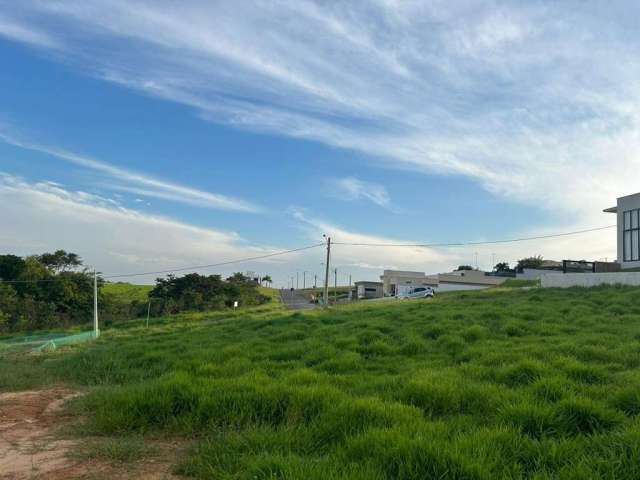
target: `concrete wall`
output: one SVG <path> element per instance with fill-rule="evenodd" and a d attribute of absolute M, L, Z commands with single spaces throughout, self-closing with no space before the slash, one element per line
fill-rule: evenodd
<path fill-rule="evenodd" d="M 560 272 L 555 272 L 547 270 L 542 269 L 524 268 L 522 273 L 516 273 L 516 279 L 528 280 L 532 280 L 539 279 L 543 274 L 556 273 L 562 273 Z"/>
<path fill-rule="evenodd" d="M 615 273 L 570 273 L 566 274 L 558 273 L 548 273 L 541 275 L 541 286 L 544 288 L 567 288 L 576 286 L 585 287 L 592 287 L 604 284 L 611 285 L 619 284 L 635 286 L 640 286 L 640 272 L 619 272 Z"/>
<path fill-rule="evenodd" d="M 437 292 L 464 291 L 469 290 L 478 290 L 485 289 L 490 287 L 489 285 L 485 286 L 473 285 L 457 283 L 443 283 L 441 282 L 438 286 L 433 289 Z"/>

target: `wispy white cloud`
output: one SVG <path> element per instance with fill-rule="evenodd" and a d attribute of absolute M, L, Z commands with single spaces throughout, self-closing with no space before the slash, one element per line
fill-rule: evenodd
<path fill-rule="evenodd" d="M 0 39 L 3 38 L 28 44 L 39 47 L 43 47 L 51 49 L 63 48 L 59 41 L 45 32 L 33 26 L 27 26 L 16 20 L 9 19 L 5 16 L 0 14 Z"/>
<path fill-rule="evenodd" d="M 148 197 L 157 198 L 200 207 L 247 212 L 259 212 L 260 208 L 248 202 L 238 199 L 208 192 L 157 179 L 151 176 L 114 166 L 108 163 L 61 149 L 23 141 L 0 131 L 0 141 L 24 149 L 35 151 L 49 155 L 61 160 L 104 174 L 111 179 L 111 183 L 107 184 L 112 190 L 118 190 Z M 114 179 L 118 183 L 113 183 Z"/>
<path fill-rule="evenodd" d="M 249 242 L 239 233 L 196 226 L 170 218 L 148 214 L 125 207 L 117 199 L 99 196 L 69 189 L 57 183 L 44 181 L 31 183 L 12 175 L 0 173 L 0 216 L 3 226 L 0 230 L 0 250 L 24 255 L 62 248 L 79 253 L 91 265 L 106 273 L 128 273 L 163 270 L 194 265 L 200 265 L 262 255 L 284 250 L 285 246 L 262 245 Z M 497 246 L 477 246 L 465 248 L 442 248 L 359 247 L 335 244 L 332 250 L 332 267 L 338 267 L 339 283 L 346 284 L 350 273 L 353 279 L 377 279 L 384 268 L 423 270 L 430 273 L 446 271 L 460 264 L 473 264 L 477 253 L 480 267 L 488 268 L 495 254 L 496 261 L 512 261 L 537 253 L 551 259 L 574 258 L 598 259 L 613 256 L 615 248 L 615 230 L 574 237 Z M 279 286 L 286 285 L 289 278 L 299 272 L 301 282 L 304 271 L 308 286 L 313 278 L 320 283 L 323 274 L 324 248 L 315 248 L 286 255 L 219 268 L 204 270 L 199 272 L 229 274 L 235 271 L 252 270 L 271 275 Z M 430 240 L 376 235 L 354 231 L 293 208 L 290 214 L 309 245 L 319 243 L 324 233 L 330 235 L 334 242 L 389 244 L 426 242 Z M 155 275 L 131 278 L 135 282 L 153 282 Z M 532 230 L 523 234 L 552 233 L 548 230 Z"/>
<path fill-rule="evenodd" d="M 364 181 L 354 177 L 345 177 L 343 178 L 332 179 L 327 181 L 326 191 L 328 195 L 345 200 L 367 200 L 383 207 L 389 206 L 391 200 L 386 188 L 382 185 L 376 183 Z"/>
<path fill-rule="evenodd" d="M 324 234 L 330 236 L 335 244 L 332 248 L 333 265 L 357 274 L 359 278 L 374 280 L 385 269 L 420 270 L 430 273 L 437 273 L 449 271 L 462 264 L 477 265 L 480 269 L 491 270 L 497 262 L 507 262 L 514 266 L 518 259 L 534 255 L 540 255 L 544 258 L 557 260 L 568 259 L 615 260 L 616 229 L 614 228 L 578 235 L 500 244 L 491 244 L 448 247 L 405 247 L 396 245 L 410 245 L 434 243 L 428 238 L 404 238 L 376 235 L 353 231 L 335 224 L 329 221 L 317 218 L 298 208 L 291 208 L 289 212 L 299 223 L 299 227 L 305 232 L 310 241 L 319 239 Z M 518 232 L 517 237 L 530 237 L 562 233 L 556 226 L 532 227 Z M 451 238 L 450 242 L 478 242 L 496 240 L 495 236 L 481 238 Z M 566 231 L 580 230 L 579 224 L 565 226 Z M 366 246 L 362 244 L 373 244 L 376 246 Z"/>
<path fill-rule="evenodd" d="M 0 216 L 3 226 L 0 233 L 0 251 L 26 255 L 61 248 L 79 253 L 91 265 L 106 273 L 130 273 L 162 270 L 193 265 L 201 265 L 272 253 L 278 250 L 272 246 L 251 244 L 238 233 L 196 226 L 166 217 L 146 214 L 136 210 L 124 207 L 115 200 L 68 189 L 61 185 L 44 182 L 30 183 L 16 176 L 0 173 Z M 211 270 L 203 270 L 202 273 L 228 273 L 246 268 L 274 273 L 278 270 L 279 257 Z M 153 281 L 154 276 L 134 277 L 132 281 Z M 286 261 L 298 258 L 293 253 Z"/>
<path fill-rule="evenodd" d="M 324 142 L 329 145 L 357 150 L 388 166 L 471 178 L 496 195 L 546 208 L 551 213 L 593 224 L 596 214 L 618 195 L 638 190 L 635 179 L 640 157 L 640 59 L 637 54 L 640 38 L 633 20 L 640 14 L 638 4 L 576 6 L 569 2 L 511 2 L 489 3 L 478 0 L 419 2 L 316 2 L 308 0 L 206 2 L 72 0 L 64 2 L 23 1 L 6 8 L 5 22 L 18 22 L 64 42 L 68 61 L 86 72 L 154 96 L 188 105 L 206 120 Z M 132 47 L 121 49 L 124 40 Z"/>

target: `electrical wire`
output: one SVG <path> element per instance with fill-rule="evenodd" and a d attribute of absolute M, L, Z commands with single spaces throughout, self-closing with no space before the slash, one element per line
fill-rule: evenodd
<path fill-rule="evenodd" d="M 616 227 L 616 225 L 607 225 L 609 226 L 598 227 L 582 230 L 530 237 L 525 237 L 509 239 L 469 242 L 443 243 L 405 244 L 375 243 L 360 243 L 340 242 L 334 241 L 331 245 L 374 247 L 424 247 L 422 248 L 473 246 L 510 243 L 553 238 L 575 235 L 598 231 Z M 311 249 L 320 247 L 325 245 L 325 243 L 319 243 L 313 245 L 256 256 L 237 259 L 211 264 L 176 268 L 172 269 L 155 271 L 121 274 L 115 274 L 101 275 L 101 279 L 126 278 L 140 276 L 166 274 L 191 270 L 196 270 L 224 266 L 251 261 L 263 259 Z M 60 281 L 63 280 L 55 278 L 53 279 L 31 280 L 0 280 L 0 284 L 13 284 L 46 283 Z"/>
<path fill-rule="evenodd" d="M 325 242 L 312 245 L 258 256 L 248 257 L 211 264 L 195 266 L 182 267 L 166 270 L 145 272 L 121 274 L 115 274 L 101 275 L 101 279 L 121 278 L 139 276 L 171 273 L 189 270 L 196 270 L 222 266 L 268 258 L 324 246 Z M 0 280 L 0 283 L 16 284 L 27 283 L 41 283 L 61 281 L 63 279 L 26 280 Z"/>
<path fill-rule="evenodd" d="M 216 267 L 223 266 L 250 261 L 268 258 L 315 248 L 325 245 L 325 242 L 304 247 L 257 256 L 238 259 L 212 264 L 178 268 L 174 269 L 158 271 L 126 274 L 112 274 L 101 276 L 105 279 L 116 278 L 161 274 L 177 272 L 189 270 L 195 270 Z"/>
<path fill-rule="evenodd" d="M 616 227 L 616 225 L 609 225 L 607 226 L 599 227 L 588 229 L 569 232 L 529 237 L 525 237 L 510 239 L 468 242 L 446 243 L 403 244 L 381 243 L 356 243 L 332 241 L 332 245 L 355 246 L 378 247 L 428 247 L 432 248 L 437 247 L 449 247 L 472 246 L 496 244 L 511 243 L 534 240 L 554 238 L 575 235 L 603 230 Z"/>

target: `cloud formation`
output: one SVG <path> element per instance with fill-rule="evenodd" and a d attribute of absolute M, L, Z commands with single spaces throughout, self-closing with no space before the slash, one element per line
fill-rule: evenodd
<path fill-rule="evenodd" d="M 114 166 L 105 162 L 54 147 L 44 146 L 22 141 L 12 136 L 0 131 L 0 141 L 24 149 L 40 152 L 56 158 L 105 175 L 111 180 L 108 186 L 111 190 L 115 190 L 132 193 L 143 196 L 157 198 L 199 207 L 246 212 L 259 212 L 260 208 L 245 201 L 184 186 L 178 184 L 157 179 L 151 176 Z"/>
<path fill-rule="evenodd" d="M 63 185 L 51 182 L 30 183 L 11 175 L 0 173 L 0 215 L 3 227 L 0 231 L 0 251 L 22 255 L 35 254 L 62 248 L 80 254 L 88 264 L 105 273 L 113 274 L 155 271 L 210 264 L 273 253 L 302 245 L 277 246 L 252 244 L 237 233 L 195 226 L 171 218 L 148 214 L 122 206 L 118 198 L 109 198 L 67 188 Z M 331 266 L 338 269 L 340 284 L 347 284 L 348 278 L 376 280 L 385 268 L 425 271 L 431 273 L 446 271 L 460 264 L 474 264 L 476 252 L 480 268 L 490 268 L 492 260 L 511 262 L 528 255 L 539 254 L 551 259 L 574 258 L 597 259 L 612 255 L 615 248 L 615 229 L 576 237 L 498 246 L 478 246 L 463 248 L 434 248 L 361 247 L 346 245 L 333 245 Z M 291 276 L 298 272 L 302 283 L 302 272 L 307 272 L 308 286 L 314 277 L 321 284 L 323 276 L 324 248 L 316 248 L 280 256 L 198 271 L 208 274 L 250 270 L 272 275 L 276 286 L 286 286 Z M 296 209 L 289 212 L 309 246 L 321 242 L 323 234 L 328 234 L 335 242 L 388 244 L 425 242 L 430 239 L 392 238 L 352 231 Z M 125 279 L 137 283 L 154 281 L 156 274 Z M 554 232 L 537 230 L 538 234 Z"/>
<path fill-rule="evenodd" d="M 236 233 L 194 226 L 170 218 L 146 214 L 123 206 L 116 199 L 106 198 L 79 191 L 74 191 L 52 182 L 29 183 L 15 176 L 0 173 L 0 216 L 3 226 L 0 235 L 0 250 L 23 255 L 34 254 L 61 248 L 79 253 L 88 263 L 107 274 L 131 273 L 162 270 L 194 265 L 203 265 L 276 252 L 273 247 L 250 244 Z M 240 264 L 216 270 L 225 273 L 243 271 L 244 265 Z M 254 269 L 259 266 L 264 268 L 278 262 L 276 257 L 273 261 L 267 260 L 252 263 Z M 134 282 L 151 282 L 155 276 L 133 277 Z M 203 273 L 216 273 L 209 270 Z"/>
<path fill-rule="evenodd" d="M 617 196 L 638 190 L 635 179 L 640 161 L 640 87 L 635 80 L 640 72 L 639 37 L 633 21 L 640 13 L 640 6 L 627 2 L 624 6 L 545 1 L 488 3 L 475 0 L 456 2 L 318 2 L 301 0 L 224 2 L 141 0 L 73 0 L 62 2 L 6 2 L 4 25 L 20 25 L 22 31 L 36 32 L 51 41 L 30 41 L 29 35 L 9 34 L 10 38 L 44 48 L 62 44 L 68 61 L 91 75 L 194 108 L 205 119 L 249 129 L 320 141 L 329 145 L 357 150 L 388 166 L 469 177 L 497 196 L 541 206 L 555 213 L 578 216 L 584 224 L 592 223 L 599 211 Z"/>
<path fill-rule="evenodd" d="M 327 194 L 331 196 L 345 200 L 367 200 L 377 205 L 384 207 L 389 206 L 391 200 L 385 186 L 378 184 L 364 181 L 354 177 L 346 177 L 344 178 L 334 179 L 328 182 L 327 189 Z"/>

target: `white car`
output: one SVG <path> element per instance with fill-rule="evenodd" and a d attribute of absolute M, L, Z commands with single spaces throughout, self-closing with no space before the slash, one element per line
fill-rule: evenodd
<path fill-rule="evenodd" d="M 430 287 L 415 287 L 401 294 L 400 294 L 395 298 L 402 299 L 427 298 L 433 298 L 436 292 Z"/>

